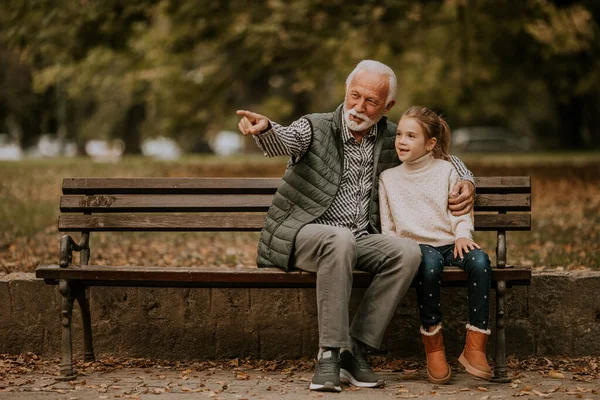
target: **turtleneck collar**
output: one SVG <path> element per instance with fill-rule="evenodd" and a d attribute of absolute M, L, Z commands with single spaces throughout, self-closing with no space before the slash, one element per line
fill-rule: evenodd
<path fill-rule="evenodd" d="M 417 159 L 409 162 L 403 162 L 402 164 L 406 170 L 412 173 L 418 173 L 427 170 L 435 160 L 432 152 L 429 152 Z"/>

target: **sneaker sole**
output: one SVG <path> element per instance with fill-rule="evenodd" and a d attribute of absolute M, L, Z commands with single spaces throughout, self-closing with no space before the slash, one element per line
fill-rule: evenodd
<path fill-rule="evenodd" d="M 336 386 L 331 382 L 327 382 L 324 384 L 319 384 L 311 383 L 309 386 L 309 390 L 314 391 L 336 392 L 341 392 L 341 386 Z"/>
<path fill-rule="evenodd" d="M 477 369 L 470 365 L 470 364 L 464 356 L 465 355 L 461 354 L 458 360 L 463 367 L 465 368 L 468 373 L 476 377 L 490 381 L 491 377 L 491 373 L 487 373 L 478 369 Z"/>
<path fill-rule="evenodd" d="M 354 386 L 358 387 L 369 388 L 373 388 L 383 386 L 386 382 L 383 380 L 379 380 L 376 382 L 362 382 L 357 380 L 353 377 L 351 373 L 344 369 L 340 369 L 340 380 L 345 383 L 348 383 Z"/>

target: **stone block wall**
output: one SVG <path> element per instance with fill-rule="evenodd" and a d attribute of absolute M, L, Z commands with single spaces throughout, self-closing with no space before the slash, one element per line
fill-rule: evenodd
<path fill-rule="evenodd" d="M 90 291 L 94 343 L 97 356 L 143 357 L 162 359 L 216 359 L 246 357 L 270 359 L 283 358 L 314 357 L 318 345 L 317 314 L 314 289 L 202 289 L 93 287 Z M 561 355 L 579 356 L 600 354 L 600 272 L 535 272 L 531 287 L 515 287 L 508 290 L 506 316 L 507 354 L 544 356 Z M 0 353 L 16 354 L 29 351 L 46 356 L 57 356 L 60 351 L 60 331 L 59 316 L 61 299 L 56 287 L 46 285 L 31 274 L 18 273 L 0 276 Z M 418 330 L 419 325 L 415 290 L 411 289 L 398 308 L 378 353 L 398 357 L 422 356 L 423 352 Z M 449 357 L 457 357 L 462 349 L 467 321 L 467 293 L 465 288 L 444 288 L 442 292 L 445 343 Z M 74 311 L 74 349 L 76 356 L 83 352 L 80 315 L 76 305 Z M 364 291 L 356 289 L 351 300 L 351 310 L 355 311 Z M 494 332 L 495 299 L 492 295 L 491 327 Z M 493 355 L 494 338 L 493 334 L 487 350 Z"/>

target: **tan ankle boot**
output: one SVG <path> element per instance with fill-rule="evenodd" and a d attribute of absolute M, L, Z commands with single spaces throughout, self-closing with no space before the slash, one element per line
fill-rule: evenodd
<path fill-rule="evenodd" d="M 491 378 L 491 369 L 487 362 L 486 353 L 486 349 L 487 341 L 491 332 L 489 329 L 485 331 L 467 324 L 467 331 L 465 347 L 459 358 L 459 362 L 463 365 L 468 373 L 472 375 L 483 379 L 490 380 Z"/>
<path fill-rule="evenodd" d="M 447 384 L 451 379 L 451 370 L 446 360 L 445 349 L 443 342 L 442 329 L 442 325 L 438 324 L 432 332 L 427 332 L 421 325 L 420 330 L 426 353 L 427 367 L 427 372 L 430 382 L 437 384 Z"/>

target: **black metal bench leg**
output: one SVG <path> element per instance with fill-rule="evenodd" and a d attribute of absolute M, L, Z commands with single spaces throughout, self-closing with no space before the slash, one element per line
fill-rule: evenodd
<path fill-rule="evenodd" d="M 493 382 L 502 383 L 507 383 L 512 381 L 507 375 L 506 360 L 506 345 L 504 311 L 504 303 L 506 292 L 506 281 L 497 281 L 496 300 L 496 346 L 494 372 L 492 379 Z"/>
<path fill-rule="evenodd" d="M 95 357 L 94 353 L 91 323 L 91 315 L 90 311 L 89 300 L 86 294 L 86 288 L 83 286 L 79 286 L 76 291 L 76 299 L 79 304 L 81 312 L 82 320 L 83 333 L 84 345 L 84 361 L 95 361 Z"/>
<path fill-rule="evenodd" d="M 74 297 L 71 285 L 67 280 L 60 280 L 59 285 L 59 291 L 62 296 L 61 318 L 62 332 L 62 340 L 61 351 L 62 360 L 60 366 L 60 370 L 61 376 L 56 380 L 72 380 L 76 378 L 76 374 L 74 373 L 72 361 L 72 314 L 74 299 Z"/>

